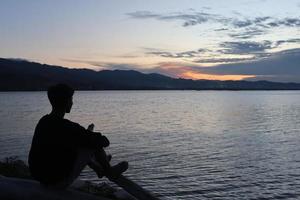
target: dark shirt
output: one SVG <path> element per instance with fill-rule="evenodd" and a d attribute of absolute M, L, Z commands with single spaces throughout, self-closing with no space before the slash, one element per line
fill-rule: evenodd
<path fill-rule="evenodd" d="M 67 177 L 72 170 L 80 148 L 84 148 L 95 149 L 105 147 L 109 145 L 107 138 L 99 133 L 95 133 L 86 129 L 78 124 L 68 120 L 49 115 L 46 115 L 41 118 L 36 127 L 29 155 L 29 166 L 32 176 L 37 180 L 45 184 L 52 184 L 57 183 Z"/>

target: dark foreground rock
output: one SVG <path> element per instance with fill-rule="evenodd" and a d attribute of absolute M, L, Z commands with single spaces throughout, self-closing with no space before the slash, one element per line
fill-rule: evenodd
<path fill-rule="evenodd" d="M 8 177 L 0 176 L 0 199 L 11 200 L 68 200 L 109 200 L 108 198 L 102 197 L 97 196 L 82 192 L 77 191 L 71 188 L 66 190 L 62 190 L 46 188 L 42 186 L 37 182 L 32 180 Z"/>
<path fill-rule="evenodd" d="M 0 200 L 32 200 L 36 199 L 45 200 L 59 200 L 63 199 L 66 200 L 70 199 L 75 200 L 79 199 L 86 200 L 91 200 L 95 199 L 99 200 L 106 199 L 122 199 L 127 200 L 134 199 L 133 197 L 123 190 L 117 189 L 113 187 L 106 183 L 97 184 L 87 181 L 77 180 L 69 189 L 65 190 L 61 190 L 46 188 L 41 185 L 36 181 L 31 178 L 28 167 L 25 162 L 21 160 L 16 157 L 8 157 L 0 161 Z"/>

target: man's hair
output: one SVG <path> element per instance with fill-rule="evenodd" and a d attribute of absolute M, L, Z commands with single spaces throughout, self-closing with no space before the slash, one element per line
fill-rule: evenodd
<path fill-rule="evenodd" d="M 74 89 L 69 86 L 65 84 L 57 84 L 48 88 L 47 94 L 50 102 L 53 107 L 58 108 L 65 107 L 67 104 L 69 99 L 73 96 L 74 92 Z"/>

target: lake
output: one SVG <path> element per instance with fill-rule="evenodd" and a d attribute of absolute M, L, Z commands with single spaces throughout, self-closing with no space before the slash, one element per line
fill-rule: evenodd
<path fill-rule="evenodd" d="M 224 200 L 257 199 L 300 199 L 300 91 L 77 91 L 74 96 L 74 103 L 72 111 L 65 117 L 86 127 L 91 123 L 95 123 L 95 130 L 101 132 L 111 140 L 111 146 L 106 150 L 113 154 L 113 163 L 123 160 L 129 161 L 130 167 L 126 174 L 141 185 L 154 193 L 159 194 L 162 199 L 220 199 Z M 0 97 L 0 158 L 11 156 L 18 156 L 26 161 L 35 126 L 39 119 L 51 109 L 47 99 L 46 92 L 1 92 Z M 81 178 L 97 182 L 99 181 L 91 170 L 86 169 Z"/>

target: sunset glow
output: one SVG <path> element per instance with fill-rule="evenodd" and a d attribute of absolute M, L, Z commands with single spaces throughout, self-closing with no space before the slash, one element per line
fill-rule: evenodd
<path fill-rule="evenodd" d="M 196 80 L 200 79 L 213 80 L 219 80 L 223 81 L 230 80 L 234 80 L 236 81 L 245 79 L 249 78 L 253 78 L 256 76 L 252 75 L 219 75 L 205 74 L 189 71 L 182 74 L 182 78 L 192 79 Z"/>

